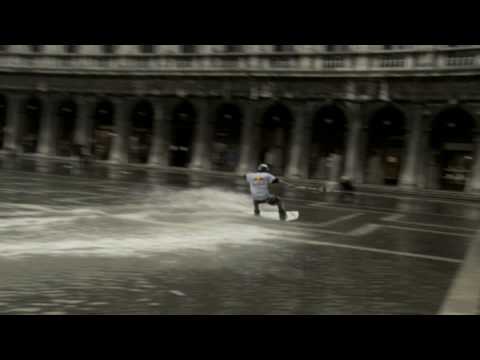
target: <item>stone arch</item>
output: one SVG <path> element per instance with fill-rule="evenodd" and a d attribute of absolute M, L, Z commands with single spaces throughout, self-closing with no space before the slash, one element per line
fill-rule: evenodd
<path fill-rule="evenodd" d="M 193 103 L 185 99 L 183 99 L 177 103 L 172 112 L 172 120 L 170 126 L 170 151 L 169 162 L 170 166 L 179 167 L 188 167 L 192 160 L 194 140 L 198 115 Z"/>
<path fill-rule="evenodd" d="M 346 119 L 348 112 L 348 108 L 347 104 L 343 101 L 337 100 L 329 100 L 324 102 L 315 104 L 317 105 L 313 107 L 313 113 L 315 114 L 325 108 L 335 108 L 342 112 Z"/>
<path fill-rule="evenodd" d="M 225 102 L 218 106 L 215 113 L 215 118 L 213 122 L 213 140 L 212 138 L 213 151 L 212 164 L 214 169 L 225 171 L 235 171 L 239 161 L 241 134 L 243 120 L 243 116 L 241 108 L 235 104 L 230 102 Z"/>
<path fill-rule="evenodd" d="M 345 111 L 335 103 L 328 103 L 316 108 L 312 119 L 309 158 L 309 178 L 323 179 L 333 181 L 337 181 L 340 176 L 342 171 L 346 146 L 346 137 L 348 124 Z"/>
<path fill-rule="evenodd" d="M 147 99 L 140 99 L 134 106 L 130 118 L 130 127 L 128 144 L 129 152 L 129 162 L 140 163 L 144 164 L 148 162 L 152 141 L 154 117 L 154 108 L 152 103 Z"/>
<path fill-rule="evenodd" d="M 42 116 L 44 110 L 42 101 L 37 95 L 32 95 L 24 101 L 22 108 L 22 124 L 19 138 L 23 152 L 26 153 L 36 153 L 38 149 Z"/>
<path fill-rule="evenodd" d="M 258 158 L 259 162 L 264 162 L 270 164 L 273 171 L 279 174 L 283 174 L 289 161 L 289 150 L 295 121 L 292 113 L 288 106 L 281 102 L 276 101 L 268 106 L 263 113 L 260 123 L 259 153 Z"/>
<path fill-rule="evenodd" d="M 373 112 L 368 121 L 368 136 L 367 151 L 366 182 L 371 184 L 386 185 L 398 185 L 403 164 L 406 146 L 407 118 L 401 108 L 391 103 L 389 103 Z"/>
<path fill-rule="evenodd" d="M 475 126 L 476 129 L 480 129 L 480 118 L 476 111 L 474 107 L 467 104 L 449 104 L 449 105 L 436 108 L 434 111 L 429 111 L 429 117 L 428 115 L 429 122 L 426 124 L 428 129 L 432 130 L 434 126 L 436 120 L 440 115 L 453 110 L 459 111 L 458 110 L 468 113 L 474 120 Z"/>
<path fill-rule="evenodd" d="M 367 110 L 366 114 L 367 116 L 363 118 L 364 120 L 364 127 L 367 128 L 370 126 L 372 118 L 381 111 L 387 108 L 394 110 L 398 112 L 404 114 L 405 120 L 407 122 L 407 118 L 405 114 L 408 114 L 408 109 L 404 106 L 396 102 L 385 102 L 387 101 L 379 102 L 378 101 L 366 106 Z"/>

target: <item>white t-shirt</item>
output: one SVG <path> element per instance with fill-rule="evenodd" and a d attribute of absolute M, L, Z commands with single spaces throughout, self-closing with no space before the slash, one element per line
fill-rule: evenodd
<path fill-rule="evenodd" d="M 268 173 L 250 173 L 246 175 L 246 179 L 250 186 L 251 194 L 254 200 L 262 201 L 266 200 L 272 196 L 269 191 L 269 186 L 272 182 L 276 180 L 276 177 Z"/>

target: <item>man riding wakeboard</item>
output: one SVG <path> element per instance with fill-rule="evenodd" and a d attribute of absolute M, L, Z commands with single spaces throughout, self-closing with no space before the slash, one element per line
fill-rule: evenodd
<path fill-rule="evenodd" d="M 247 174 L 246 179 L 249 184 L 254 206 L 254 212 L 255 216 L 260 216 L 260 210 L 259 205 L 262 204 L 277 205 L 281 221 L 285 221 L 287 218 L 287 214 L 280 198 L 270 193 L 269 188 L 270 184 L 279 184 L 279 179 L 270 173 L 270 167 L 266 164 L 262 164 L 258 166 L 257 172 Z"/>

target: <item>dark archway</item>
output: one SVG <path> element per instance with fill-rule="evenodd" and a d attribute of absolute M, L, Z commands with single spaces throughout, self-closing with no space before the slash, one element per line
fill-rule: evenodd
<path fill-rule="evenodd" d="M 226 171 L 235 171 L 239 160 L 241 136 L 242 124 L 242 115 L 239 107 L 233 104 L 222 104 L 217 110 L 214 124 L 212 164 L 215 170 Z"/>
<path fill-rule="evenodd" d="M 181 167 L 188 167 L 192 158 L 193 144 L 195 132 L 195 127 L 197 115 L 193 105 L 187 101 L 183 101 L 174 108 L 173 115 L 173 120 L 171 124 L 171 137 L 169 162 L 170 166 Z"/>
<path fill-rule="evenodd" d="M 405 151 L 406 120 L 404 115 L 400 110 L 393 106 L 389 105 L 377 111 L 370 120 L 369 127 L 367 153 L 366 182 L 371 184 L 388 185 L 398 185 Z"/>
<path fill-rule="evenodd" d="M 320 109 L 315 115 L 312 124 L 311 143 L 309 163 L 309 178 L 326 179 L 336 181 L 341 175 L 344 161 L 346 132 L 347 126 L 345 114 L 340 108 L 334 105 L 330 105 Z"/>
<path fill-rule="evenodd" d="M 271 167 L 273 172 L 279 174 L 283 174 L 288 163 L 290 140 L 294 121 L 291 113 L 287 107 L 282 104 L 277 103 L 269 107 L 263 116 L 261 124 L 261 135 L 259 145 L 260 152 L 258 161 L 268 163 Z"/>
<path fill-rule="evenodd" d="M 77 117 L 77 107 L 75 103 L 72 99 L 66 99 L 60 103 L 57 114 L 58 118 L 58 131 L 57 136 L 58 142 L 57 151 L 57 155 L 62 156 L 73 156 L 73 146 L 75 142 L 76 119 Z"/>
<path fill-rule="evenodd" d="M 20 138 L 20 142 L 24 153 L 33 153 L 37 152 L 38 148 L 39 139 L 40 133 L 40 129 L 42 114 L 42 105 L 41 100 L 36 97 L 31 97 L 25 102 L 23 112 L 24 120 Z"/>
<path fill-rule="evenodd" d="M 5 145 L 6 136 L 7 120 L 6 118 L 7 114 L 7 101 L 5 96 L 0 94 L 0 149 L 3 149 Z"/>
<path fill-rule="evenodd" d="M 149 101 L 143 100 L 137 103 L 132 112 L 131 119 L 131 123 L 129 137 L 129 162 L 136 163 L 140 163 L 144 164 L 148 162 L 150 150 L 152 142 L 154 111 L 152 104 Z"/>
<path fill-rule="evenodd" d="M 113 138 L 115 133 L 114 120 L 114 108 L 113 103 L 107 100 L 103 100 L 98 103 L 94 112 L 94 117 L 92 153 L 97 160 L 108 160 L 110 152 L 113 142 Z"/>
<path fill-rule="evenodd" d="M 434 119 L 431 136 L 431 145 L 432 151 L 430 175 L 431 175 L 431 185 L 447 190 L 464 191 L 467 183 L 470 178 L 474 154 L 473 133 L 476 128 L 474 118 L 466 111 L 458 107 L 455 107 L 442 112 Z"/>

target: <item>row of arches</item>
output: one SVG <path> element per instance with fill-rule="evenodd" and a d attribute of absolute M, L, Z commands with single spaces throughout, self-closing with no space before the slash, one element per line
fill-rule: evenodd
<path fill-rule="evenodd" d="M 429 175 L 440 188 L 462 191 L 471 173 L 474 155 L 473 134 L 476 127 L 473 117 L 459 106 L 442 112 L 434 119 L 429 144 Z M 368 122 L 368 133 L 364 159 L 365 182 L 372 184 L 397 185 L 405 162 L 408 137 L 406 116 L 399 108 L 387 104 L 374 113 Z M 343 173 L 349 126 L 346 115 L 340 106 L 333 104 L 320 108 L 314 115 L 311 123 L 309 145 L 303 160 L 306 164 L 307 177 L 317 179 L 338 179 Z M 255 145 L 255 162 L 269 162 L 277 173 L 284 173 L 289 162 L 289 153 L 295 121 L 293 114 L 285 104 L 275 103 L 266 109 L 259 120 Z M 225 171 L 235 171 L 239 163 L 242 131 L 244 123 L 243 114 L 240 107 L 231 102 L 219 105 L 211 122 L 212 128 L 210 159 L 213 169 Z M 194 105 L 186 100 L 181 102 L 173 109 L 169 129 L 169 166 L 188 167 L 192 159 L 193 145 L 199 115 Z M 128 161 L 132 163 L 147 163 L 152 145 L 154 110 L 152 103 L 141 99 L 133 108 L 129 117 Z M 100 100 L 93 109 L 89 149 L 92 155 L 99 160 L 108 160 L 116 130 L 114 125 L 115 107 L 109 100 Z M 60 156 L 71 156 L 78 141 L 76 134 L 79 109 L 74 100 L 66 99 L 59 103 L 54 113 L 57 117 L 56 144 L 56 154 Z M 40 128 L 44 105 L 38 97 L 28 98 L 21 108 L 22 125 L 19 138 L 24 153 L 35 153 L 38 149 Z M 7 111 L 7 102 L 5 96 L 0 96 L 0 148 L 4 148 Z"/>
<path fill-rule="evenodd" d="M 213 143 L 217 152 L 216 168 L 233 172 L 238 164 L 238 156 L 232 156 L 240 151 L 240 140 L 243 120 L 239 107 L 232 104 L 222 104 L 217 110 L 214 122 L 214 134 Z M 169 166 L 187 167 L 192 159 L 192 150 L 197 120 L 199 115 L 191 102 L 183 101 L 174 108 L 170 127 Z M 144 99 L 135 104 L 129 117 L 128 160 L 133 163 L 147 163 L 152 143 L 154 116 L 154 109 L 152 103 Z M 93 121 L 89 142 L 90 151 L 97 160 L 108 160 L 116 133 L 115 122 L 115 106 L 110 100 L 101 100 L 95 106 L 90 117 Z M 78 107 L 73 99 L 65 99 L 59 103 L 54 113 L 57 118 L 56 127 L 56 155 L 63 156 L 73 156 L 73 149 L 78 141 L 75 136 L 78 120 Z M 19 133 L 19 143 L 23 153 L 34 153 L 38 151 L 42 117 L 45 110 L 41 100 L 36 97 L 31 97 L 22 104 L 20 109 L 21 129 Z M 5 96 L 0 95 L 0 149 L 5 148 L 7 116 L 7 102 Z"/>
<path fill-rule="evenodd" d="M 474 134 L 477 129 L 474 118 L 466 111 L 460 107 L 453 107 L 440 112 L 433 120 L 429 134 L 422 156 L 426 156 L 425 167 L 418 171 L 424 171 L 428 187 L 449 190 L 463 191 L 467 185 L 472 173 L 473 162 L 475 157 Z M 407 118 L 401 110 L 392 105 L 386 105 L 375 112 L 369 120 L 366 128 L 363 164 L 364 182 L 368 184 L 389 185 L 399 185 L 401 174 L 406 162 L 409 135 Z M 310 165 L 308 173 L 310 178 L 323 178 L 338 179 L 343 170 L 346 148 L 346 143 L 348 128 L 345 115 L 338 107 L 332 106 L 318 111 L 312 127 L 312 144 L 310 152 Z M 420 139 L 421 143 L 426 140 Z"/>

